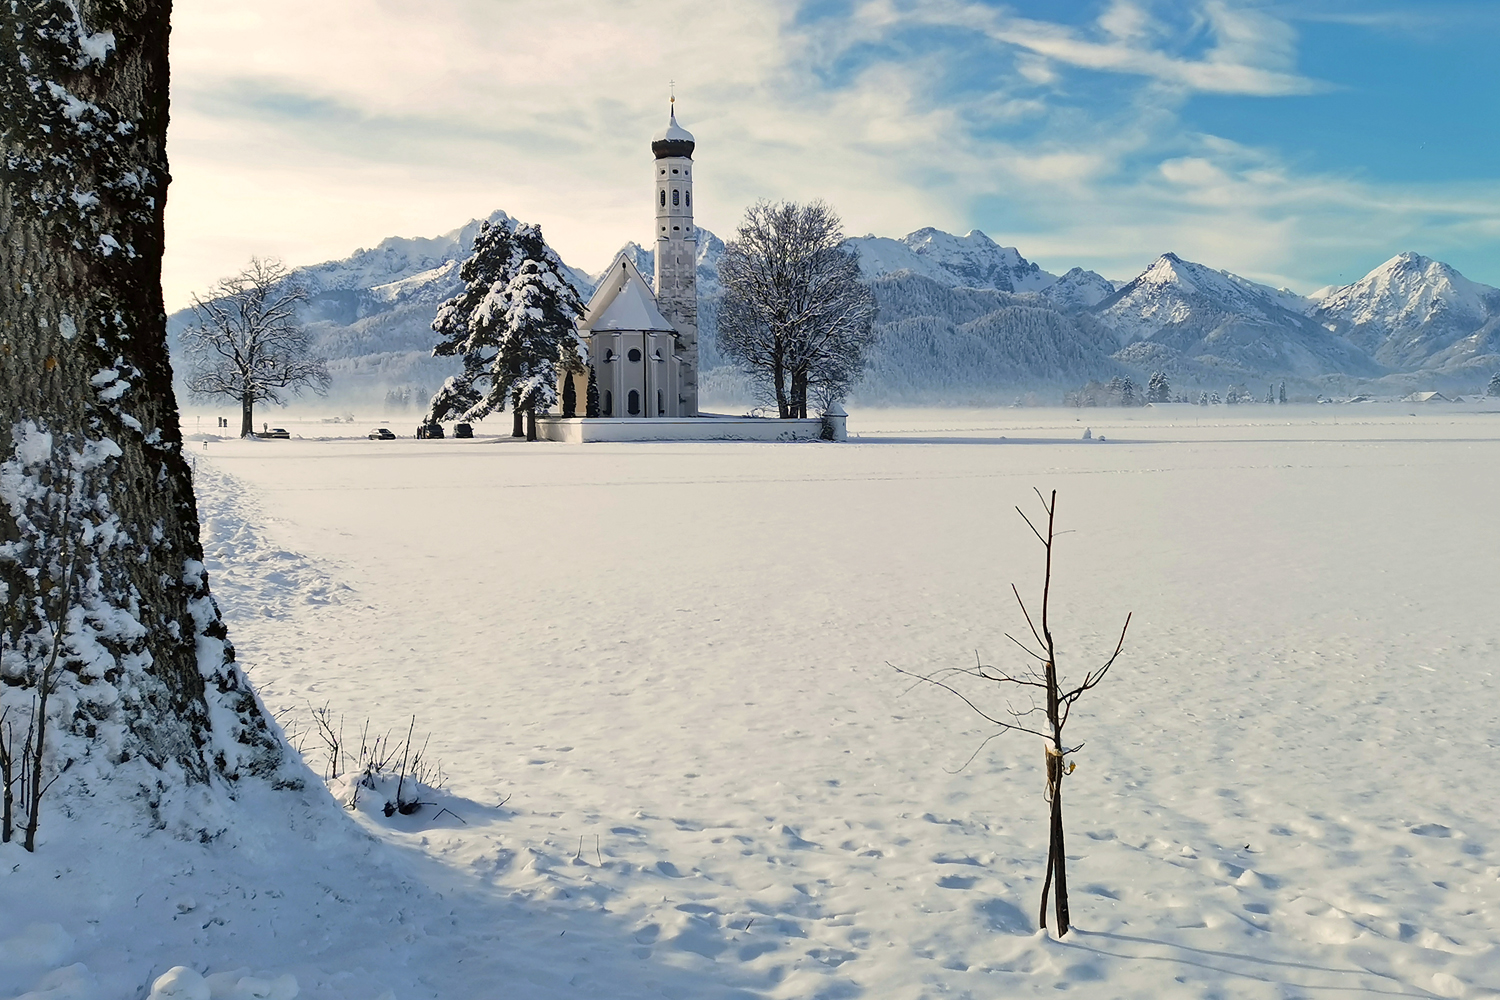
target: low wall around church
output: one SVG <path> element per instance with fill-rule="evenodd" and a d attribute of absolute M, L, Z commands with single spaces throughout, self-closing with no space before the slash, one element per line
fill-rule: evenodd
<path fill-rule="evenodd" d="M 720 416 L 635 418 L 567 418 L 555 416 L 537 417 L 537 432 L 540 439 L 565 443 L 729 440 L 767 442 L 819 441 L 825 435 L 823 418 L 789 419 Z"/>

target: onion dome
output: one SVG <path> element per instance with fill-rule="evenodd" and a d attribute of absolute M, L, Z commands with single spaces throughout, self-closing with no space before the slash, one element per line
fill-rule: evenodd
<path fill-rule="evenodd" d="M 656 158 L 679 157 L 691 158 L 696 144 L 693 135 L 678 124 L 675 119 L 675 105 L 674 103 L 668 126 L 653 136 L 652 149 Z"/>

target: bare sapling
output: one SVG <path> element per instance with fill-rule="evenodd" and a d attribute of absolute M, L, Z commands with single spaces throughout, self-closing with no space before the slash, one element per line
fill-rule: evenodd
<path fill-rule="evenodd" d="M 14 791 L 13 753 L 12 748 L 14 741 L 14 726 L 8 721 L 9 707 L 0 711 L 0 782 L 3 782 L 3 816 L 0 816 L 0 842 L 9 843 L 13 837 Z"/>
<path fill-rule="evenodd" d="M 1039 925 L 1046 929 L 1049 892 L 1055 902 L 1056 929 L 1060 937 L 1070 929 L 1062 801 L 1062 782 L 1076 765 L 1067 759 L 1083 747 L 1083 743 L 1068 747 L 1063 735 L 1074 704 L 1102 681 L 1121 654 L 1132 615 L 1128 613 L 1113 652 L 1101 666 L 1086 671 L 1081 682 L 1070 686 L 1060 678 L 1050 617 L 1057 496 L 1055 489 L 1048 498 L 1036 491 L 1046 517 L 1045 534 L 1018 506 L 1016 510 L 1044 547 L 1045 564 L 1039 616 L 1034 619 L 1014 583 L 1011 588 L 1034 642 L 1034 648 L 1006 632 L 1006 638 L 1037 662 L 1018 670 L 999 669 L 976 660 L 973 668 L 946 668 L 924 676 L 896 667 L 899 672 L 950 692 L 986 721 L 996 727 L 970 758 L 971 762 L 989 741 L 1012 731 L 1040 737 L 1045 743 L 1045 798 L 1050 807 L 1048 856 L 1040 906 Z M 1046 704 L 1038 704 L 1035 694 L 1030 697 L 1030 705 L 1022 710 L 1007 702 L 1003 714 L 985 708 L 958 688 L 961 678 L 970 678 L 998 688 L 1009 685 L 1041 692 Z"/>

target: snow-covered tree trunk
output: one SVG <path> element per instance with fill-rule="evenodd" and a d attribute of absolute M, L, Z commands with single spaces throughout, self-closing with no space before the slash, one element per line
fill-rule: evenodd
<path fill-rule="evenodd" d="M 81 764 L 72 774 L 83 782 L 104 781 L 130 761 L 154 808 L 166 783 L 274 772 L 281 760 L 280 748 L 234 658 L 203 568 L 196 506 L 173 394 L 160 281 L 167 160 L 169 2 L 145 0 L 32 0 L 0 7 L 0 50 L 6 103 L 0 176 L 0 590 L 6 611 L 0 697 L 22 709 L 39 683 L 65 590 L 72 593 L 48 724 L 49 772 Z"/>

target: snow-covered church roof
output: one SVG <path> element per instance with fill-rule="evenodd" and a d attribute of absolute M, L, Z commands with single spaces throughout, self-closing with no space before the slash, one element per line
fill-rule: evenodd
<path fill-rule="evenodd" d="M 587 305 L 583 326 L 586 331 L 598 332 L 608 330 L 673 332 L 674 328 L 662 315 L 657 307 L 653 293 L 631 259 L 623 253 L 616 258 Z"/>

